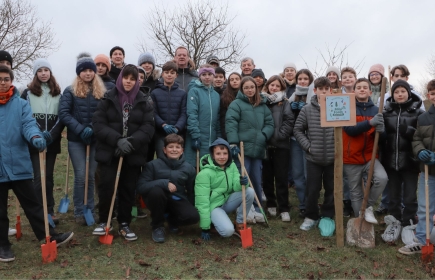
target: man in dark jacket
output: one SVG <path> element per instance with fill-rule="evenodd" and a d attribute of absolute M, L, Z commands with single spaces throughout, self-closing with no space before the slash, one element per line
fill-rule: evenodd
<path fill-rule="evenodd" d="M 176 49 L 175 53 L 174 60 L 178 67 L 178 75 L 175 81 L 177 82 L 180 88 L 187 92 L 189 83 L 194 79 L 198 79 L 198 74 L 195 68 L 195 64 L 190 58 L 189 52 L 187 48 L 183 46 L 181 46 Z"/>

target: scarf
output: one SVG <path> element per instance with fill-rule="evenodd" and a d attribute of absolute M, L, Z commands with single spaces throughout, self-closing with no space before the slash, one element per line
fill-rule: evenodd
<path fill-rule="evenodd" d="M 122 81 L 123 72 L 125 68 L 123 68 L 120 73 L 117 79 L 116 84 L 116 88 L 118 91 L 118 98 L 120 102 L 121 108 L 125 108 L 124 107 L 126 103 L 132 105 L 136 97 L 140 87 L 138 79 L 132 89 L 128 92 L 126 92 L 123 86 Z"/>
<path fill-rule="evenodd" d="M 269 103 L 272 104 L 280 102 L 286 97 L 286 93 L 284 91 L 280 91 L 273 94 L 271 94 L 264 92 L 260 93 L 265 97 L 266 97 Z"/>
<path fill-rule="evenodd" d="M 309 87 L 305 87 L 298 85 L 296 85 L 296 89 L 294 94 L 297 95 L 307 95 L 308 93 Z"/>
<path fill-rule="evenodd" d="M 0 94 L 0 104 L 3 105 L 7 103 L 13 95 L 14 93 L 14 86 L 11 86 L 9 90 L 7 92 L 1 93 Z"/>

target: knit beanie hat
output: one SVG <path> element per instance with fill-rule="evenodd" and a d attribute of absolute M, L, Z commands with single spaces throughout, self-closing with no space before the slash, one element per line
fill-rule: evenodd
<path fill-rule="evenodd" d="M 97 55 L 94 59 L 95 64 L 102 63 L 108 68 L 108 73 L 111 69 L 111 65 L 109 57 L 103 54 L 98 54 L 100 55 Z"/>
<path fill-rule="evenodd" d="M 297 70 L 295 63 L 291 62 L 289 63 L 284 64 L 283 71 L 287 68 L 291 68 L 295 69 L 296 72 Z"/>
<path fill-rule="evenodd" d="M 326 77 L 330 72 L 334 72 L 337 76 L 338 77 L 340 77 L 340 71 L 337 67 L 333 66 L 329 66 L 326 71 Z"/>
<path fill-rule="evenodd" d="M 206 59 L 206 63 L 209 64 L 215 63 L 219 66 L 220 66 L 220 62 L 217 56 L 212 55 L 210 56 Z"/>
<path fill-rule="evenodd" d="M 152 64 L 153 66 L 153 71 L 155 68 L 155 64 L 156 64 L 154 56 L 150 53 L 149 52 L 145 52 L 140 55 L 138 59 L 138 66 L 141 66 L 143 63 L 148 62 Z"/>
<path fill-rule="evenodd" d="M 43 58 L 39 58 L 35 60 L 33 64 L 33 73 L 35 76 L 37 72 L 40 68 L 44 67 L 48 68 L 52 73 L 52 68 L 50 64 L 47 59 Z"/>
<path fill-rule="evenodd" d="M 4 50 L 0 50 L 0 61 L 4 61 L 2 60 L 8 61 L 11 65 L 12 68 L 13 61 L 12 57 L 9 52 L 8 52 Z"/>
<path fill-rule="evenodd" d="M 81 72 L 87 69 L 90 69 L 94 71 L 95 72 L 97 72 L 96 65 L 94 61 L 89 53 L 83 52 L 84 53 L 80 53 L 77 58 L 76 71 L 77 76 L 79 76 Z"/>
<path fill-rule="evenodd" d="M 304 95 L 308 95 L 309 87 L 305 87 L 298 85 L 296 85 L 295 95 L 299 95 L 300 96 Z"/>
<path fill-rule="evenodd" d="M 251 77 L 254 78 L 259 76 L 263 78 L 264 81 L 266 81 L 265 75 L 263 71 L 261 70 L 263 69 L 254 69 L 251 74 Z"/>
<path fill-rule="evenodd" d="M 120 50 L 123 54 L 125 57 L 125 52 L 123 48 L 119 46 L 117 46 L 113 47 L 110 51 L 110 58 L 115 50 Z"/>
<path fill-rule="evenodd" d="M 140 66 L 137 66 L 138 71 L 144 73 L 142 74 L 146 75 L 146 72 L 144 68 Z"/>
<path fill-rule="evenodd" d="M 411 97 L 411 92 L 410 85 L 405 81 L 400 79 L 393 83 L 391 93 L 392 100 L 394 100 L 394 91 L 399 87 L 403 87 L 407 90 L 408 94 L 408 98 Z"/>
<path fill-rule="evenodd" d="M 369 70 L 369 75 L 373 72 L 377 72 L 381 74 L 383 77 L 384 75 L 384 67 L 380 64 L 376 64 L 372 66 L 371 66 Z"/>

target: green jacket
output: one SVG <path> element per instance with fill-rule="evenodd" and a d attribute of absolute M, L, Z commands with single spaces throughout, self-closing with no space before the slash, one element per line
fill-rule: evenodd
<path fill-rule="evenodd" d="M 227 138 L 229 143 L 239 145 L 240 141 L 244 141 L 244 152 L 246 156 L 257 159 L 262 159 L 265 157 L 266 143 L 272 136 L 274 132 L 274 123 L 270 109 L 266 105 L 267 98 L 263 97 L 260 104 L 254 108 L 247 97 L 239 91 L 234 101 L 230 104 L 226 114 L 226 130 Z"/>

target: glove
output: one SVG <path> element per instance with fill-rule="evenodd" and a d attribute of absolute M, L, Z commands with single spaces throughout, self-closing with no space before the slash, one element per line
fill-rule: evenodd
<path fill-rule="evenodd" d="M 46 141 L 47 145 L 50 145 L 53 141 L 51 134 L 49 131 L 46 130 L 42 132 L 43 136 Z"/>
<path fill-rule="evenodd" d="M 429 162 L 428 161 L 427 165 L 434 165 L 435 163 L 435 153 L 431 152 L 431 158 Z"/>
<path fill-rule="evenodd" d="M 90 144 L 92 139 L 93 131 L 90 127 L 86 127 L 81 133 L 80 136 L 83 142 L 88 145 Z"/>
<path fill-rule="evenodd" d="M 296 110 L 298 109 L 299 103 L 300 102 L 292 102 L 291 105 L 291 109 Z"/>
<path fill-rule="evenodd" d="M 201 144 L 200 138 L 195 138 L 197 139 L 192 139 L 192 143 L 191 146 L 193 150 L 200 150 Z"/>
<path fill-rule="evenodd" d="M 36 137 L 32 139 L 32 143 L 35 148 L 36 148 L 41 152 L 43 152 L 45 150 L 46 146 L 46 140 L 44 138 L 38 137 Z"/>
<path fill-rule="evenodd" d="M 163 128 L 166 134 L 168 135 L 174 133 L 175 133 L 171 125 L 167 125 L 163 126 Z"/>
<path fill-rule="evenodd" d="M 383 124 L 379 124 L 375 126 L 375 128 L 376 132 L 377 132 L 381 133 L 384 132 L 385 128 L 384 124 L 382 123 Z"/>
<path fill-rule="evenodd" d="M 119 157 L 118 158 L 122 156 L 124 156 L 124 155 L 121 150 L 117 147 L 115 150 L 115 154 L 114 152 L 115 157 Z"/>
<path fill-rule="evenodd" d="M 201 235 L 201 239 L 203 239 L 205 241 L 209 241 L 211 239 L 210 235 L 209 230 L 202 230 Z"/>
<path fill-rule="evenodd" d="M 301 108 L 307 104 L 303 101 L 299 101 L 298 108 L 299 110 L 303 109 Z"/>
<path fill-rule="evenodd" d="M 421 151 L 420 151 L 417 156 L 419 160 L 423 162 L 427 162 L 431 160 L 432 156 L 433 153 L 430 151 L 426 149 Z"/>
<path fill-rule="evenodd" d="M 376 126 L 380 124 L 384 124 L 384 121 L 382 113 L 380 113 L 376 114 L 371 120 L 369 120 L 370 125 L 372 126 Z"/>
<path fill-rule="evenodd" d="M 117 143 L 117 145 L 121 152 L 126 155 L 127 154 L 131 153 L 134 149 L 132 144 L 129 142 L 128 138 L 120 138 Z"/>
<path fill-rule="evenodd" d="M 246 176 L 240 176 L 240 184 L 243 185 L 248 186 L 249 182 L 248 176 L 244 175 Z"/>
<path fill-rule="evenodd" d="M 402 135 L 406 135 L 406 134 L 408 127 L 406 124 L 400 124 L 399 127 L 399 133 Z"/>
<path fill-rule="evenodd" d="M 178 134 L 178 129 L 173 125 L 171 125 L 172 129 L 173 129 L 173 133 Z"/>
<path fill-rule="evenodd" d="M 230 144 L 231 154 L 234 159 L 238 159 L 238 155 L 240 152 L 240 150 L 237 145 L 233 144 L 231 146 Z"/>

